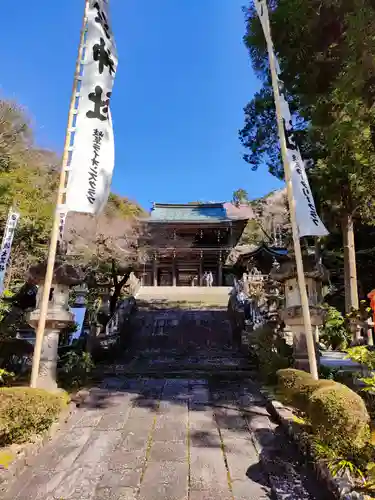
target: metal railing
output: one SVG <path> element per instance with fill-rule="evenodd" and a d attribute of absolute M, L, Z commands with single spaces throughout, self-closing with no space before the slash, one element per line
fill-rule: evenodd
<path fill-rule="evenodd" d="M 128 317 L 132 310 L 135 304 L 135 300 L 134 297 L 128 297 L 119 303 L 116 309 L 109 320 L 105 328 L 105 336 L 112 336 L 119 335 L 127 317 Z"/>

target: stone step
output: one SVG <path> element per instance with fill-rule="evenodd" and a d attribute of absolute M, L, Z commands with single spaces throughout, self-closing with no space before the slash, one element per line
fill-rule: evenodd
<path fill-rule="evenodd" d="M 188 369 L 174 369 L 164 370 L 136 367 L 138 368 L 129 369 L 127 365 L 107 365 L 103 367 L 98 366 L 93 373 L 94 379 L 101 379 L 108 376 L 129 376 L 137 378 L 140 377 L 148 377 L 164 379 L 166 377 L 171 379 L 178 378 L 188 379 L 195 378 L 204 379 L 204 380 L 218 377 L 222 377 L 228 379 L 234 379 L 255 378 L 256 373 L 253 368 L 245 369 L 223 369 L 212 371 L 212 369 L 196 369 L 191 367 Z"/>

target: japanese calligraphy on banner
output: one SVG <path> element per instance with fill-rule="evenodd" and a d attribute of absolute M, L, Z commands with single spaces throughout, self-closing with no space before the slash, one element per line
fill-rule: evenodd
<path fill-rule="evenodd" d="M 110 23 L 109 8 L 109 0 L 90 0 L 87 12 L 87 31 L 83 63 L 83 72 L 79 89 L 79 101 L 72 154 L 68 166 L 69 174 L 66 197 L 66 210 L 96 214 L 100 213 L 106 204 L 109 195 L 114 165 L 114 139 L 110 109 L 110 99 L 118 62 L 116 49 Z"/>
<path fill-rule="evenodd" d="M 274 59 L 276 68 L 277 68 L 279 95 L 275 95 L 274 98 L 279 100 L 284 127 L 287 149 L 287 160 L 290 166 L 292 187 L 295 201 L 296 219 L 300 237 L 307 236 L 326 236 L 328 232 L 317 213 L 314 200 L 311 191 L 304 164 L 298 147 L 295 143 L 292 124 L 292 118 L 289 106 L 285 96 L 284 85 L 280 78 L 280 68 L 275 53 L 271 36 L 268 9 L 266 0 L 254 0 L 255 7 L 262 26 L 268 49 L 269 57 Z"/>
<path fill-rule="evenodd" d="M 5 227 L 3 239 L 0 252 L 0 293 L 3 294 L 3 287 L 5 274 L 11 251 L 12 243 L 15 230 L 17 223 L 19 219 L 19 214 L 11 209 L 8 216 L 7 222 Z"/>
<path fill-rule="evenodd" d="M 59 219 L 59 241 L 62 241 L 63 239 L 65 226 L 67 214 L 66 212 L 60 212 Z"/>

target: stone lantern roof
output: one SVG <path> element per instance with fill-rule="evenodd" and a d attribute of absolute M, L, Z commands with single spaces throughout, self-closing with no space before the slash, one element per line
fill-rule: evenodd
<path fill-rule="evenodd" d="M 325 267 L 321 262 L 317 262 L 315 255 L 306 252 L 303 257 L 304 274 L 306 278 L 311 278 L 324 283 L 328 282 L 329 276 L 328 270 Z M 270 274 L 271 279 L 280 282 L 284 282 L 289 279 L 297 277 L 297 267 L 294 259 L 294 255 L 290 255 L 288 259 L 283 262 L 277 267 L 273 268 Z"/>
<path fill-rule="evenodd" d="M 53 278 L 52 282 L 56 284 L 60 284 L 68 286 L 72 286 L 77 285 L 83 282 L 85 276 L 83 270 L 77 266 L 73 266 L 62 260 L 58 258 L 55 263 L 54 270 Z M 29 271 L 29 275 L 33 282 L 37 284 L 44 283 L 46 271 L 47 263 L 46 261 L 31 267 Z"/>

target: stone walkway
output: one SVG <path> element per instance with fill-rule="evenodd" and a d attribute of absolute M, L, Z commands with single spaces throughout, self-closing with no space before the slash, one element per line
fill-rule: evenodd
<path fill-rule="evenodd" d="M 219 380 L 215 383 L 196 380 L 168 379 L 144 379 L 132 380 L 118 377 L 106 379 L 100 387 L 93 389 L 71 418 L 67 428 L 58 434 L 13 485 L 0 495 L 7 500 L 172 500 L 262 500 L 274 498 L 288 500 L 325 500 L 324 492 L 315 482 L 308 469 L 298 463 L 295 450 L 270 420 L 261 397 L 249 380 L 238 383 Z"/>

